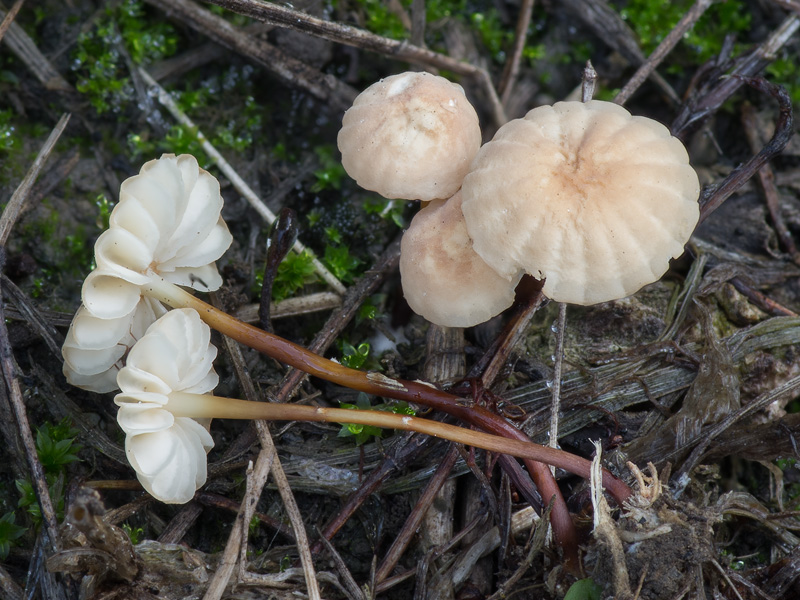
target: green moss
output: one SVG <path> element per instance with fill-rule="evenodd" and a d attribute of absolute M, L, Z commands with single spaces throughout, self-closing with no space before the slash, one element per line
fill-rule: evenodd
<path fill-rule="evenodd" d="M 279 301 L 292 295 L 306 285 L 312 283 L 317 280 L 311 254 L 306 251 L 299 254 L 291 251 L 280 264 L 273 284 L 272 295 L 273 300 Z"/>
<path fill-rule="evenodd" d="M 796 53 L 791 56 L 785 48 L 783 56 L 766 67 L 766 72 L 769 79 L 774 83 L 785 86 L 797 111 L 800 110 L 800 56 Z"/>
<path fill-rule="evenodd" d="M 327 245 L 323 258 L 323 263 L 333 274 L 338 279 L 343 282 L 348 283 L 354 280 L 358 272 L 358 268 L 361 264 L 360 260 L 352 255 L 349 248 L 345 245 Z"/>
<path fill-rule="evenodd" d="M 742 0 L 729 0 L 725 2 L 713 4 L 689 32 L 685 36 L 681 45 L 692 53 L 692 63 L 703 63 L 719 53 L 726 35 L 748 32 L 750 21 L 750 13 L 744 8 Z M 650 54 L 679 21 L 694 2 L 691 0 L 630 0 L 620 9 L 620 14 L 638 35 L 645 54 Z"/>
<path fill-rule="evenodd" d="M 320 168 L 314 171 L 316 182 L 312 185 L 311 190 L 314 193 L 318 193 L 327 189 L 341 190 L 342 180 L 346 177 L 346 173 L 334 145 L 321 145 L 314 148 L 315 153 L 320 161 Z"/>
<path fill-rule="evenodd" d="M 76 89 L 85 95 L 98 113 L 119 112 L 135 95 L 128 73 L 125 54 L 136 64 L 147 64 L 168 57 L 176 51 L 178 44 L 178 35 L 170 24 L 156 18 L 148 19 L 142 3 L 134 0 L 128 0 L 122 3 L 109 5 L 101 18 L 97 20 L 95 27 L 79 36 L 72 57 L 72 71 L 77 76 Z"/>
<path fill-rule="evenodd" d="M 470 15 L 470 22 L 494 60 L 498 63 L 504 63 L 506 55 L 506 49 L 513 43 L 514 37 L 513 30 L 504 27 L 501 22 L 499 15 L 496 9 L 491 9 L 481 12 L 475 12 Z"/>

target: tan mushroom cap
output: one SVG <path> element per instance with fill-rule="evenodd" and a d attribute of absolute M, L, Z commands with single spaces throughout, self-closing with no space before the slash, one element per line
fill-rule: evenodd
<path fill-rule="evenodd" d="M 698 222 L 699 183 L 684 147 L 664 126 L 648 118 L 634 116 L 618 105 L 600 101 L 562 102 L 533 109 L 523 118 L 506 123 L 478 153 L 463 186 L 463 213 L 477 253 L 503 277 L 514 278 L 522 271 L 546 280 L 543 291 L 551 300 L 586 305 L 622 298 L 659 279 L 668 268 L 670 258 L 679 256 Z"/>
<path fill-rule="evenodd" d="M 389 198 L 429 200 L 449 198 L 458 190 L 481 143 L 481 134 L 477 114 L 467 99 L 461 86 L 441 77 L 426 73 L 407 72 L 385 78 L 369 87 L 356 98 L 352 107 L 345 113 L 338 137 L 338 144 L 345 170 L 360 186 Z"/>
<path fill-rule="evenodd" d="M 498 275 L 472 250 L 472 242 L 468 236 L 461 209 L 461 192 L 449 199 L 433 201 L 415 215 L 402 240 L 399 266 L 404 294 L 412 309 L 430 321 L 439 325 L 453 327 L 469 327 L 488 320 L 510 306 L 514 299 L 514 290 L 521 276 L 508 280 Z"/>

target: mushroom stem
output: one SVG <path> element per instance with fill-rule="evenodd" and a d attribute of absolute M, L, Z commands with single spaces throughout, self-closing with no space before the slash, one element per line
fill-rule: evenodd
<path fill-rule="evenodd" d="M 417 417 L 381 411 L 340 409 L 281 403 L 256 402 L 203 394 L 195 394 L 184 392 L 171 392 L 165 409 L 171 412 L 174 417 L 277 420 L 284 421 L 307 421 L 362 424 L 388 429 L 412 431 L 495 452 L 553 465 L 588 479 L 592 462 L 561 450 L 540 445 L 533 442 L 503 437 Z M 605 471 L 603 485 L 610 490 L 619 488 L 618 481 Z"/>
<path fill-rule="evenodd" d="M 315 354 L 296 344 L 242 322 L 200 300 L 181 288 L 153 275 L 148 284 L 142 286 L 142 293 L 175 308 L 191 308 L 197 311 L 203 321 L 216 330 L 252 348 L 311 375 L 366 393 L 412 402 L 442 411 L 470 424 L 508 439 L 530 444 L 530 440 L 525 434 L 501 417 L 479 406 L 422 382 L 392 379 L 379 373 L 354 370 Z M 545 464 L 525 454 L 523 460 L 546 503 L 556 498 L 550 518 L 557 543 L 565 551 L 565 565 L 573 571 L 579 568 L 577 553 L 577 534 L 568 509 L 552 474 Z M 604 486 L 620 505 L 632 494 L 630 488 L 623 482 L 604 470 L 603 475 Z M 566 469 L 588 479 L 590 471 L 590 463 L 584 459 L 564 452 L 557 466 L 564 464 Z M 465 443 L 482 447 L 468 439 Z"/>

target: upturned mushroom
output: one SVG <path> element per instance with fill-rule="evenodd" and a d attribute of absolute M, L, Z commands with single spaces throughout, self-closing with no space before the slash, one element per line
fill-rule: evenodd
<path fill-rule="evenodd" d="M 543 292 L 554 301 L 586 305 L 625 297 L 660 278 L 668 268 L 670 259 L 681 254 L 698 221 L 699 182 L 681 142 L 670 135 L 668 129 L 654 120 L 633 115 L 616 104 L 594 100 L 587 102 L 562 102 L 533 109 L 524 118 L 509 122 L 479 151 L 463 184 L 463 214 L 475 251 L 500 275 L 510 281 L 522 272 L 546 279 Z"/>
<path fill-rule="evenodd" d="M 93 391 L 104 392 L 116 389 L 115 376 L 120 360 L 127 349 L 165 309 L 156 300 L 143 298 L 141 288 L 147 282 L 164 281 L 202 291 L 217 290 L 222 281 L 214 263 L 230 245 L 232 238 L 220 214 L 223 203 L 216 178 L 200 168 L 192 155 L 166 155 L 146 163 L 139 174 L 124 181 L 120 190 L 120 200 L 110 215 L 110 227 L 95 242 L 96 269 L 86 278 L 82 290 L 82 305 L 74 319 L 62 350 L 65 376 L 73 384 Z"/>
<path fill-rule="evenodd" d="M 198 421 L 188 417 L 174 416 L 167 406 L 171 394 L 181 392 L 200 395 L 210 393 L 219 381 L 212 364 L 218 350 L 210 343 L 210 330 L 192 309 L 180 309 L 169 312 L 151 325 L 143 336 L 134 344 L 116 377 L 121 392 L 114 400 L 119 407 L 117 421 L 126 434 L 125 449 L 128 459 L 143 486 L 151 495 L 167 503 L 187 503 L 207 478 L 206 454 L 215 445 L 208 431 L 208 420 Z"/>
<path fill-rule="evenodd" d="M 439 325 L 453 327 L 468 327 L 484 322 L 503 311 L 513 303 L 515 287 L 521 277 L 521 273 L 508 280 L 497 274 L 473 249 L 461 210 L 462 198 L 460 191 L 447 201 L 439 200 L 433 201 L 417 213 L 402 238 L 399 265 L 404 296 L 412 309 L 430 321 Z"/>
<path fill-rule="evenodd" d="M 481 134 L 477 114 L 467 99 L 461 86 L 441 77 L 422 72 L 408 72 L 385 78 L 369 87 L 356 98 L 352 107 L 346 111 L 338 137 L 338 144 L 345 170 L 362 187 L 392 199 L 428 200 L 449 198 L 458 190 L 481 143 Z"/>

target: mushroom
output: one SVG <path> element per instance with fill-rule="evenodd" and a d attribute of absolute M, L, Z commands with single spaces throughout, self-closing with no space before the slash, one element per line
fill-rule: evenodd
<path fill-rule="evenodd" d="M 402 240 L 399 266 L 404 295 L 412 309 L 430 321 L 439 325 L 453 327 L 468 327 L 486 321 L 509 307 L 514 299 L 514 290 L 520 278 L 521 273 L 508 280 L 499 275 L 473 250 L 461 210 L 462 196 L 460 191 L 447 201 L 435 200 L 419 211 L 414 217 Z"/>
<path fill-rule="evenodd" d="M 215 445 L 208 431 L 209 419 L 216 418 L 317 421 L 360 424 L 418 432 L 476 447 L 537 461 L 543 461 L 588 477 L 590 464 L 585 459 L 531 442 L 522 433 L 514 440 L 416 417 L 380 411 L 353 410 L 264 402 L 252 402 L 209 395 L 219 380 L 212 365 L 218 351 L 210 342 L 210 330 L 194 309 L 176 309 L 159 318 L 134 345 L 117 376 L 120 393 L 114 398 L 118 408 L 118 422 L 126 434 L 126 454 L 142 485 L 152 495 L 165 503 L 185 503 L 206 480 L 206 453 Z M 606 475 L 603 482 L 618 499 L 625 499 L 631 492 L 622 482 Z"/>
<path fill-rule="evenodd" d="M 186 503 L 193 497 L 196 490 L 205 483 L 207 474 L 206 454 L 215 445 L 208 431 L 208 420 L 203 423 L 187 417 L 175 417 L 167 407 L 170 395 L 175 392 L 206 394 L 215 388 L 219 380 L 212 363 L 218 351 L 210 342 L 210 329 L 201 321 L 197 312 L 190 309 L 180 309 L 169 312 L 152 324 L 129 352 L 125 366 L 120 369 L 116 379 L 121 392 L 114 400 L 119 407 L 117 420 L 126 435 L 125 452 L 143 487 L 152 495 L 165 503 Z"/>
<path fill-rule="evenodd" d="M 481 143 L 481 132 L 476 112 L 467 99 L 461 86 L 441 77 L 423 72 L 408 72 L 385 78 L 369 87 L 357 97 L 351 108 L 346 111 L 338 137 L 338 144 L 345 170 L 362 187 L 390 198 L 429 200 L 449 198 L 458 190 Z"/>
<path fill-rule="evenodd" d="M 86 278 L 82 290 L 83 305 L 74 318 L 62 350 L 65 376 L 74 385 L 102 393 L 115 389 L 114 377 L 126 349 L 164 310 L 155 300 L 142 300 L 141 287 L 148 282 L 161 280 L 203 291 L 216 290 L 222 281 L 214 263 L 230 245 L 232 238 L 220 214 L 223 203 L 217 180 L 200 167 L 192 155 L 177 156 L 165 154 L 159 159 L 145 163 L 139 174 L 123 182 L 118 203 L 110 215 L 109 228 L 95 242 L 96 269 Z"/>
<path fill-rule="evenodd" d="M 149 298 L 142 298 L 131 313 L 115 319 L 102 319 L 92 315 L 82 304 L 75 315 L 62 348 L 64 360 L 63 373 L 72 385 L 100 393 L 106 393 L 117 389 L 116 378 L 120 363 L 128 349 L 141 337 L 149 326 L 168 310 L 159 302 Z"/>
<path fill-rule="evenodd" d="M 479 151 L 463 184 L 463 213 L 475 251 L 500 275 L 510 281 L 524 271 L 545 280 L 543 292 L 554 301 L 587 305 L 624 297 L 659 279 L 669 266 L 669 259 L 681 254 L 698 221 L 699 182 L 681 142 L 670 135 L 667 128 L 653 120 L 633 115 L 616 104 L 594 100 L 587 102 L 561 102 L 531 110 L 524 118 L 509 122 Z"/>

